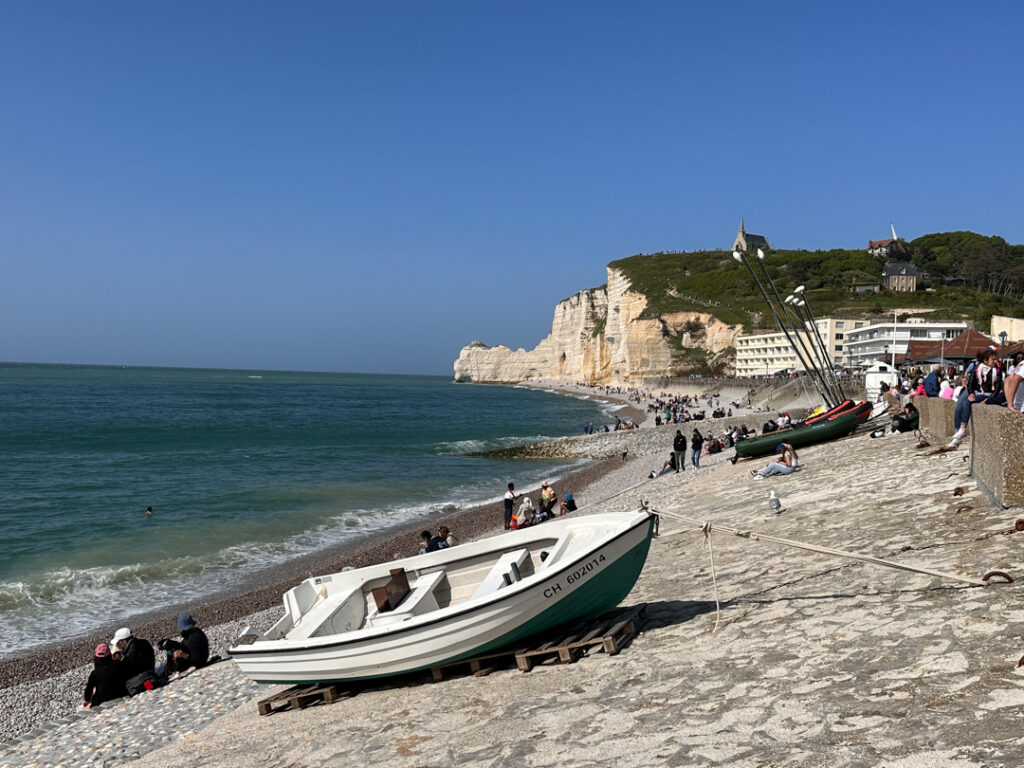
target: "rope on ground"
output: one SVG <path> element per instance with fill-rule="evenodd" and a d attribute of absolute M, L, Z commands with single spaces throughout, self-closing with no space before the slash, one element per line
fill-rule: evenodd
<path fill-rule="evenodd" d="M 721 614 L 719 595 L 717 584 L 716 572 L 711 534 L 712 532 L 712 526 L 710 522 L 706 522 L 702 528 L 704 534 L 703 549 L 709 553 L 710 557 L 711 569 L 714 591 L 716 607 L 716 618 L 712 633 L 716 632 L 719 626 Z"/>
<path fill-rule="evenodd" d="M 1002 572 L 990 571 L 980 579 L 973 579 L 954 574 L 889 561 L 874 557 L 803 542 L 701 521 L 675 512 L 651 509 L 656 513 L 694 526 L 698 529 L 721 532 L 757 541 L 764 541 L 780 545 L 887 567 L 895 569 L 919 573 L 978 586 L 987 586 L 990 578 L 997 575 L 1007 579 L 1007 583 L 1012 583 L 1012 579 Z"/>

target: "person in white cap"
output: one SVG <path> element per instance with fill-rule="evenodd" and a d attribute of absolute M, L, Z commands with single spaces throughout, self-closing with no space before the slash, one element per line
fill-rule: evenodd
<path fill-rule="evenodd" d="M 144 672 L 153 672 L 155 667 L 155 654 L 152 646 L 147 640 L 133 636 L 130 629 L 125 626 L 116 631 L 113 640 L 114 646 L 121 652 L 121 658 L 118 663 L 123 676 L 127 680 Z"/>

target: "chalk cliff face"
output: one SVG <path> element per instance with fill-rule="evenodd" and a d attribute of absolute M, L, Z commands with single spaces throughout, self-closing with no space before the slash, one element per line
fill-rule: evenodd
<path fill-rule="evenodd" d="M 626 276 L 609 267 L 607 287 L 585 290 L 559 303 L 555 309 L 551 333 L 532 350 L 512 350 L 505 346 L 489 347 L 478 340 L 463 348 L 454 366 L 456 381 L 507 383 L 536 379 L 554 379 L 617 386 L 635 386 L 696 371 L 705 371 L 722 351 L 732 346 L 742 326 L 728 326 L 707 313 L 681 312 L 641 319 L 648 300 L 643 294 L 633 291 Z"/>

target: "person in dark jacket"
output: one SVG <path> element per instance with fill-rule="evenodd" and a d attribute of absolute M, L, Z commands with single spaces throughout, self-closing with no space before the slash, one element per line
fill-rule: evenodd
<path fill-rule="evenodd" d="M 685 470 L 685 454 L 687 447 L 687 440 L 682 434 L 680 430 L 677 430 L 673 442 L 673 452 L 676 471 Z"/>
<path fill-rule="evenodd" d="M 122 675 L 117 663 L 113 661 L 108 644 L 99 644 L 94 650 L 94 668 L 90 673 L 84 691 L 82 708 L 87 709 L 127 695 L 125 679 Z"/>
<path fill-rule="evenodd" d="M 121 654 L 121 658 L 118 664 L 123 677 L 126 681 L 144 672 L 153 672 L 155 668 L 155 655 L 153 647 L 147 640 L 133 636 L 129 628 L 124 627 L 117 630 L 114 636 L 114 642 L 117 649 Z"/>
<path fill-rule="evenodd" d="M 704 438 L 698 429 L 694 429 L 691 440 L 691 465 L 695 468 L 699 468 L 699 461 L 704 442 Z"/>
<path fill-rule="evenodd" d="M 165 638 L 158 641 L 156 646 L 158 650 L 164 652 L 164 661 L 156 665 L 155 672 L 157 677 L 164 678 L 187 669 L 189 665 L 187 648 L 181 643 L 175 640 Z"/>
<path fill-rule="evenodd" d="M 911 432 L 918 428 L 920 416 L 917 408 L 913 404 L 909 403 L 905 405 L 900 413 L 894 416 L 891 422 L 891 432 L 896 433 Z"/>
<path fill-rule="evenodd" d="M 939 371 L 941 370 L 939 366 L 934 366 L 933 370 L 925 377 L 923 383 L 926 396 L 931 397 L 938 397 L 940 390 L 940 382 Z"/>
<path fill-rule="evenodd" d="M 178 619 L 178 628 L 182 635 L 182 641 L 188 653 L 189 671 L 206 665 L 209 658 L 209 641 L 203 630 L 197 627 L 196 623 L 189 613 L 182 613 Z"/>

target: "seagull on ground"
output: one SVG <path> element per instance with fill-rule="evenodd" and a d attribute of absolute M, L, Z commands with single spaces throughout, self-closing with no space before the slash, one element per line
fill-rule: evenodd
<path fill-rule="evenodd" d="M 782 510 L 782 506 L 780 501 L 777 497 L 774 489 L 771 489 L 769 495 L 768 504 L 772 510 L 779 514 Z"/>

